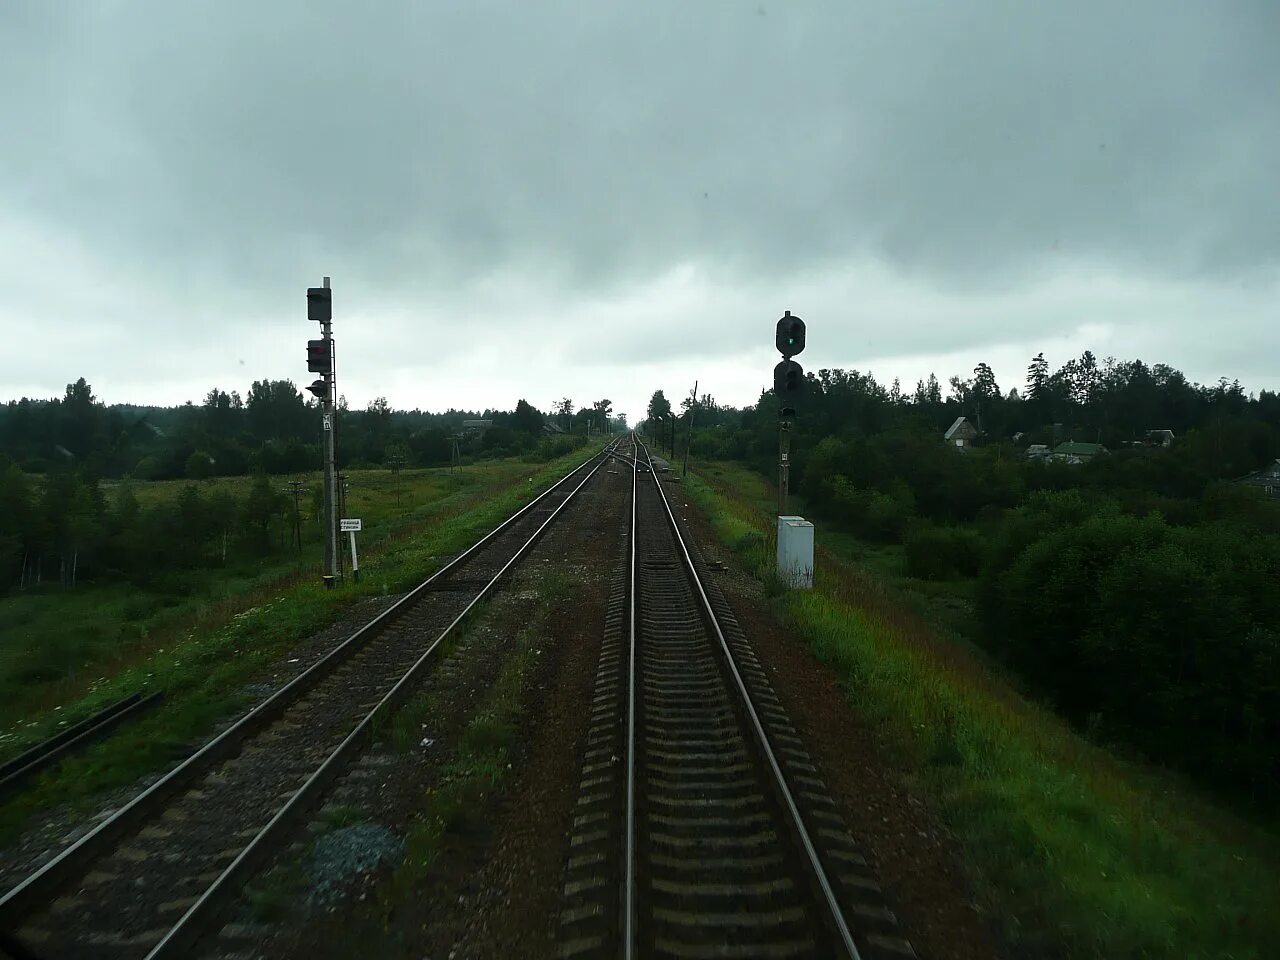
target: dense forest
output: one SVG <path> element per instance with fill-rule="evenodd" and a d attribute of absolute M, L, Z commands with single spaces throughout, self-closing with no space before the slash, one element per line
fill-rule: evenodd
<path fill-rule="evenodd" d="M 253 382 L 246 398 L 214 388 L 201 403 L 169 408 L 103 404 L 82 378 L 67 386 L 62 399 L 11 401 L 0 409 L 0 591 L 73 586 L 86 580 L 150 580 L 177 572 L 256 560 L 285 547 L 293 502 L 273 474 L 316 474 L 321 464 L 319 410 L 288 381 Z M 569 451 L 602 426 L 625 430 L 625 418 L 613 418 L 609 399 L 578 409 L 565 398 L 546 415 L 521 399 L 513 411 L 396 411 L 380 397 L 358 412 L 339 404 L 339 465 L 340 469 L 426 467 L 451 463 L 455 437 L 461 462 L 511 455 L 542 462 Z M 192 480 L 171 500 L 139 503 L 134 482 L 169 479 Z M 234 493 L 229 488 L 203 489 L 198 480 L 249 474 L 254 480 Z M 117 480 L 109 497 L 103 490 L 103 480 Z M 318 505 L 306 503 L 307 513 L 318 514 Z"/>
<path fill-rule="evenodd" d="M 1017 671 L 1029 687 L 1101 739 L 1125 742 L 1210 784 L 1242 792 L 1273 809 L 1280 794 L 1280 489 L 1233 482 L 1280 459 L 1280 395 L 1264 390 L 1252 396 L 1235 381 L 1199 386 L 1168 366 L 1097 360 L 1088 352 L 1052 373 L 1042 354 L 1031 360 L 1025 383 L 1004 393 L 984 363 L 967 379 L 953 377 L 945 398 L 935 376 L 908 392 L 856 371 L 824 370 L 809 375 L 792 433 L 792 486 L 814 516 L 873 543 L 902 545 L 905 573 L 920 579 L 952 579 L 973 582 L 975 639 Z M 655 436 L 675 418 L 678 454 L 693 421 L 692 458 L 736 459 L 774 477 L 778 452 L 777 402 L 770 390 L 746 410 L 724 408 L 707 395 L 674 411 L 661 390 L 652 399 L 644 427 Z M 943 434 L 961 416 L 978 428 L 971 446 L 959 451 Z M 1086 457 L 1044 456 L 1070 440 Z"/>

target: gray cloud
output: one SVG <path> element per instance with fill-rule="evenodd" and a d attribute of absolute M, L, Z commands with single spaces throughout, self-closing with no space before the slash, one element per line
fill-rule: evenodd
<path fill-rule="evenodd" d="M 768 323 L 795 290 L 839 328 L 840 361 L 944 353 L 974 345 L 1033 344 L 1064 332 L 1038 290 L 1091 269 L 1148 290 L 1245 284 L 1236 315 L 1247 338 L 1275 298 L 1280 250 L 1280 195 L 1272 188 L 1280 152 L 1280 9 L 1272 4 L 947 4 L 211 3 L 7 5 L 0 14 L 0 215 L 5 218 L 0 316 L 50 329 L 87 323 L 84 311 L 169 358 L 175 382 L 198 375 L 182 358 L 193 344 L 217 351 L 227 333 L 258 344 L 255 371 L 277 362 L 265 346 L 296 339 L 301 287 L 331 272 L 346 303 L 373 327 L 402 330 L 398 317 L 417 317 L 417 332 L 446 330 L 451 319 L 521 351 L 585 363 L 595 354 L 560 326 L 570 317 L 614 331 L 601 341 L 611 363 L 630 350 L 653 360 L 741 356 Z M 412 364 L 371 339 L 359 348 L 371 363 Z M 1206 317 L 1189 315 L 1169 345 L 1192 344 Z M 703 309 L 693 332 L 678 336 L 679 308 Z M 0 364 L 0 380 L 25 389 L 32 375 Z M 1134 324 L 1167 297 L 1127 304 Z M 682 296 L 669 278 L 694 269 Z M 1215 358 L 1246 365 L 1252 349 Z M 860 276 L 862 289 L 830 278 Z"/>

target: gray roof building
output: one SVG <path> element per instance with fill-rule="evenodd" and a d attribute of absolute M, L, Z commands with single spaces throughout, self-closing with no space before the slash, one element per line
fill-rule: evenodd
<path fill-rule="evenodd" d="M 944 441 L 960 449 L 970 446 L 979 435 L 977 428 L 965 417 L 961 416 L 957 418 L 944 434 Z"/>
<path fill-rule="evenodd" d="M 1056 445 L 1050 459 L 1071 464 L 1080 464 L 1090 461 L 1095 457 L 1109 452 L 1106 447 L 1099 443 L 1068 441 Z"/>

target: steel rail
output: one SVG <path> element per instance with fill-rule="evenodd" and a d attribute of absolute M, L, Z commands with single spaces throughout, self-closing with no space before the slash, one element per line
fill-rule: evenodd
<path fill-rule="evenodd" d="M 636 596 L 637 550 L 636 532 L 639 468 L 640 464 L 638 457 L 633 457 L 630 521 L 629 525 L 627 661 L 627 722 L 625 746 L 626 764 L 624 881 L 623 902 L 623 960 L 633 960 L 636 934 L 635 879 L 635 799 L 636 689 L 636 622 L 637 600 Z M 639 446 L 633 435 L 633 442 L 638 452 Z"/>
<path fill-rule="evenodd" d="M 630 466 L 634 466 L 637 462 L 634 457 L 619 453 L 614 450 L 608 450 L 610 451 L 605 451 L 608 455 Z"/>
<path fill-rule="evenodd" d="M 187 956 L 190 949 L 272 849 L 273 844 L 337 776 L 342 766 L 370 736 L 376 722 L 399 705 L 431 661 L 437 649 L 535 543 L 580 490 L 589 482 L 606 460 L 602 460 L 587 474 L 427 648 L 417 660 L 238 855 L 146 956 L 146 960 L 170 960 Z"/>
<path fill-rule="evenodd" d="M 232 755 L 240 743 L 262 728 L 359 650 L 362 646 L 397 619 L 438 580 L 457 569 L 481 547 L 517 521 L 597 459 L 602 458 L 612 447 L 593 455 L 526 504 L 507 519 L 325 655 L 110 816 L 0 896 L 0 930 L 16 929 L 37 904 L 50 900 L 65 883 L 79 874 L 87 865 L 111 849 L 116 842 L 138 826 L 182 788 L 217 762 Z"/>
<path fill-rule="evenodd" d="M 33 746 L 0 766 L 0 793 L 12 788 L 21 780 L 49 766 L 72 750 L 82 746 L 105 734 L 119 724 L 159 703 L 164 697 L 162 690 L 146 695 L 138 691 L 112 703 L 55 735 Z"/>
<path fill-rule="evenodd" d="M 676 543 L 683 558 L 685 567 L 695 588 L 707 620 L 719 641 L 721 650 L 740 701 L 748 717 L 759 748 L 773 774 L 774 784 L 791 820 L 791 825 L 812 873 L 818 884 L 829 919 L 849 960 L 862 960 L 817 852 L 745 683 L 742 678 L 728 642 L 713 608 L 658 477 L 653 474 Z M 643 452 L 646 459 L 650 456 L 643 444 L 639 444 L 637 454 Z"/>

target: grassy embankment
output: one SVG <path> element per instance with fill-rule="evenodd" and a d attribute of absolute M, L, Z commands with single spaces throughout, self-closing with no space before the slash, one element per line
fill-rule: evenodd
<path fill-rule="evenodd" d="M 141 774 L 165 766 L 211 732 L 219 719 L 245 707 L 245 681 L 262 674 L 300 640 L 331 622 L 356 600 L 403 590 L 424 578 L 448 556 L 467 546 L 530 497 L 590 455 L 584 448 L 542 466 L 505 460 L 468 468 L 460 477 L 433 470 L 405 479 L 406 489 L 350 506 L 371 522 L 362 547 L 362 582 L 327 591 L 314 578 L 299 582 L 288 567 L 270 567 L 257 577 L 231 576 L 210 587 L 210 594 L 190 599 L 167 617 L 158 610 L 155 630 L 101 653 L 80 681 L 63 680 L 59 690 L 67 695 L 59 706 L 25 717 L 10 727 L 3 755 L 10 755 L 54 731 L 63 720 L 72 721 L 133 690 L 164 689 L 166 704 L 101 743 L 75 755 L 0 804 L 0 842 L 12 837 L 33 813 L 63 801 L 83 804 L 101 790 L 129 782 Z M 59 628 L 73 631 L 77 622 L 108 635 L 129 619 L 131 604 L 147 603 L 147 597 L 130 596 L 113 586 L 45 597 L 23 597 L 0 600 L 0 625 L 9 651 L 36 642 Z M 17 698 L 47 699 L 49 690 L 23 691 L 4 670 L 11 657 L 0 660 L 0 691 Z M 62 607 L 25 619 L 9 610 L 12 600 L 18 610 L 25 603 L 63 600 Z"/>
<path fill-rule="evenodd" d="M 776 608 L 838 676 L 852 707 L 868 718 L 935 802 L 959 839 L 979 892 L 1016 951 L 1076 957 L 1264 958 L 1273 955 L 1280 929 L 1280 844 L 1275 836 L 1215 806 L 1164 772 L 1121 760 L 1085 740 L 1051 712 L 1028 701 L 972 647 L 929 622 L 870 571 L 820 546 L 826 536 L 820 530 L 815 590 L 778 594 Z M 737 465 L 715 464 L 688 480 L 688 493 L 709 517 L 718 536 L 767 582 L 773 569 L 773 495 L 761 477 Z"/>
<path fill-rule="evenodd" d="M 6 755 L 38 731 L 26 729 L 42 713 L 72 704 L 97 682 L 179 640 L 194 629 L 208 630 L 224 623 L 246 608 L 302 581 L 318 576 L 323 553 L 320 524 L 312 518 L 311 504 L 302 503 L 303 547 L 293 550 L 289 524 L 277 523 L 275 551 L 257 558 L 230 556 L 224 565 L 155 571 L 142 582 L 82 582 L 68 591 L 53 583 L 7 595 L 0 602 L 0 753 Z M 456 474 L 444 469 L 405 471 L 396 476 L 386 471 L 352 471 L 348 513 L 366 521 L 358 546 L 365 560 L 374 559 L 390 540 L 406 536 L 527 476 L 532 468 L 517 461 L 488 461 Z M 143 507 L 174 501 L 185 488 L 193 485 L 206 500 L 223 491 L 242 504 L 252 481 L 247 476 L 199 481 L 130 482 L 130 488 Z M 101 488 L 108 501 L 117 495 L 119 483 L 107 482 Z M 284 490 L 283 477 L 274 485 Z"/>

